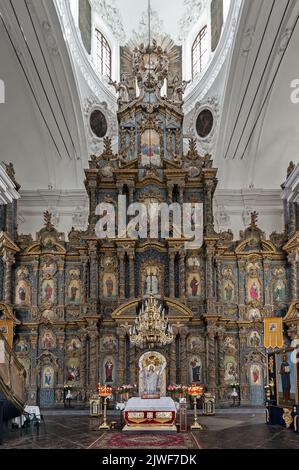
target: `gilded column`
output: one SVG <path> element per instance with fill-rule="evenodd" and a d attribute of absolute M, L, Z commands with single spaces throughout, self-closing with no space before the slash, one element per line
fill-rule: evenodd
<path fill-rule="evenodd" d="M 136 356 L 137 354 L 135 346 L 130 345 L 130 382 L 132 385 L 137 384 L 137 376 L 136 371 L 137 373 L 136 366 Z"/>
<path fill-rule="evenodd" d="M 36 328 L 32 328 L 30 332 L 30 349 L 31 347 L 30 356 L 31 361 L 30 368 L 30 384 L 28 396 L 29 404 L 36 405 L 37 395 L 37 359 L 38 333 Z"/>
<path fill-rule="evenodd" d="M 88 244 L 89 251 L 90 269 L 90 291 L 89 310 L 89 314 L 97 315 L 97 297 L 99 280 L 98 279 L 98 274 L 97 251 L 97 241 L 89 241 Z"/>
<path fill-rule="evenodd" d="M 99 359 L 98 354 L 98 336 L 99 338 L 97 327 L 97 321 L 95 320 L 93 321 L 89 321 L 89 325 L 87 329 L 89 334 L 90 342 L 89 340 L 90 347 L 89 380 L 89 384 L 90 388 L 96 391 L 98 382 L 97 371 L 98 363 Z"/>
<path fill-rule="evenodd" d="M 118 250 L 119 266 L 119 295 L 121 300 L 124 300 L 125 298 L 125 252 L 122 250 Z"/>
<path fill-rule="evenodd" d="M 185 271 L 186 273 L 185 264 L 185 253 L 183 249 L 181 249 L 179 253 L 179 273 L 180 293 L 180 297 L 184 298 L 186 294 L 186 286 Z"/>
<path fill-rule="evenodd" d="M 211 324 L 213 325 L 208 325 L 207 330 L 208 352 L 208 382 L 209 392 L 214 393 L 216 388 L 216 366 L 215 343 L 215 336 L 216 332 L 215 329 L 215 325 Z"/>
<path fill-rule="evenodd" d="M 5 268 L 4 281 L 4 301 L 9 304 L 11 304 L 12 300 L 12 266 L 14 263 L 14 258 L 13 254 L 5 250 L 3 255 L 3 259 Z"/>
<path fill-rule="evenodd" d="M 175 295 L 175 271 L 174 266 L 175 256 L 175 252 L 171 251 L 169 253 L 169 294 L 172 299 Z"/>
<path fill-rule="evenodd" d="M 171 384 L 175 384 L 176 382 L 177 371 L 176 364 L 176 336 L 175 334 L 174 341 L 171 343 L 170 348 L 170 370 L 169 379 Z"/>
<path fill-rule="evenodd" d="M 86 256 L 81 256 L 81 260 L 83 268 L 82 275 L 82 302 L 83 304 L 87 304 L 88 284 L 88 257 Z"/>
<path fill-rule="evenodd" d="M 123 328 L 119 327 L 118 329 L 117 327 L 117 333 L 119 340 L 119 347 L 118 368 L 118 385 L 120 386 L 124 384 L 125 378 L 125 346 L 126 332 Z"/>
<path fill-rule="evenodd" d="M 80 333 L 81 343 L 80 367 L 80 386 L 83 388 L 87 385 L 88 381 L 86 376 L 87 364 L 86 362 L 87 358 L 87 330 L 83 329 L 78 333 Z"/>
<path fill-rule="evenodd" d="M 38 297 L 39 281 L 38 277 L 39 267 L 39 262 L 38 258 L 34 260 L 32 264 L 33 272 L 32 293 L 32 299 L 31 316 L 33 320 L 36 320 L 38 316 Z"/>
<path fill-rule="evenodd" d="M 188 375 L 187 356 L 187 349 L 186 340 L 188 333 L 188 332 L 187 328 L 182 328 L 180 331 L 180 357 L 181 383 L 184 385 L 188 383 Z"/>
<path fill-rule="evenodd" d="M 134 253 L 129 253 L 129 266 L 130 284 L 130 297 L 133 298 L 135 297 L 135 280 L 134 261 Z"/>
<path fill-rule="evenodd" d="M 297 286 L 298 281 L 297 276 L 297 267 L 296 254 L 294 253 L 290 253 L 288 257 L 288 260 L 290 264 L 291 270 L 291 295 L 292 301 L 293 301 L 297 300 L 298 296 L 298 290 Z"/>
<path fill-rule="evenodd" d="M 60 319 L 64 319 L 64 315 L 65 295 L 66 295 L 65 290 L 65 264 L 64 259 L 60 259 L 58 262 L 58 272 L 59 270 L 58 279 L 58 304 L 57 311 L 59 320 Z"/>
<path fill-rule="evenodd" d="M 219 397 L 220 399 L 224 399 L 225 395 L 225 383 L 224 379 L 225 375 L 224 361 L 225 353 L 224 341 L 225 335 L 225 330 L 223 327 L 219 327 L 217 333 L 218 356 L 218 360 L 219 382 Z"/>
<path fill-rule="evenodd" d="M 218 259 L 216 261 L 216 287 L 217 297 L 217 301 L 220 302 L 222 301 L 221 280 L 222 280 L 221 267 L 221 261 L 222 260 Z"/>

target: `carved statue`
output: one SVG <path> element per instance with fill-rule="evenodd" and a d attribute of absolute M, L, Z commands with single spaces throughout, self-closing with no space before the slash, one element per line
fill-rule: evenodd
<path fill-rule="evenodd" d="M 124 103 L 128 103 L 130 100 L 128 83 L 126 79 L 125 74 L 122 74 L 121 79 L 122 80 L 118 83 L 110 78 L 109 85 L 113 86 L 118 94 L 118 105 L 120 106 Z"/>
<path fill-rule="evenodd" d="M 192 81 L 190 79 L 189 81 L 183 80 L 182 82 L 180 81 L 178 76 L 176 76 L 173 81 L 172 86 L 173 84 L 173 102 L 176 103 L 182 103 L 183 101 L 183 96 L 189 83 Z"/>

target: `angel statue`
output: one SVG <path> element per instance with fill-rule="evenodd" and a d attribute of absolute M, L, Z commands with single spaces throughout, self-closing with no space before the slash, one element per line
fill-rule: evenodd
<path fill-rule="evenodd" d="M 121 80 L 118 84 L 116 81 L 112 81 L 112 80 L 109 76 L 110 82 L 109 80 L 109 85 L 113 86 L 118 94 L 118 101 L 117 101 L 119 106 L 130 101 L 129 90 L 128 82 L 124 73 L 123 75 L 122 73 Z"/>
<path fill-rule="evenodd" d="M 183 99 L 183 96 L 189 83 L 192 81 L 190 79 L 189 81 L 183 80 L 182 82 L 180 81 L 178 76 L 176 76 L 173 81 L 173 102 L 178 103 L 182 103 Z"/>

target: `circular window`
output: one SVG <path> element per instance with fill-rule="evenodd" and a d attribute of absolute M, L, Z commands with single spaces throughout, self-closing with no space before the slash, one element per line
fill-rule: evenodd
<path fill-rule="evenodd" d="M 211 132 L 213 128 L 214 120 L 214 118 L 212 112 L 208 109 L 203 109 L 199 114 L 196 121 L 196 129 L 197 133 L 200 138 L 206 138 Z"/>
<path fill-rule="evenodd" d="M 97 109 L 92 112 L 90 116 L 90 126 L 92 131 L 98 138 L 102 138 L 106 135 L 108 128 L 107 121 L 104 115 L 101 111 Z"/>

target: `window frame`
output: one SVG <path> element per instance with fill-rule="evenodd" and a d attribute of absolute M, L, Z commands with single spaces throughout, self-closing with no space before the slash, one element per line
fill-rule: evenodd
<path fill-rule="evenodd" d="M 111 78 L 112 70 L 112 50 L 110 45 L 108 41 L 104 35 L 99 28 L 95 28 L 95 61 L 96 67 L 99 72 L 101 76 L 107 75 Z M 109 57 L 109 64 L 106 63 L 105 55 L 108 51 Z M 100 50 L 101 54 L 98 54 Z M 108 73 L 106 72 L 108 67 Z"/>
<path fill-rule="evenodd" d="M 202 27 L 196 36 L 191 49 L 191 60 L 192 76 L 192 80 L 196 77 L 195 69 L 194 54 L 197 48 L 199 48 L 199 60 L 198 58 L 199 65 L 198 74 L 202 74 L 204 70 L 204 68 L 202 64 L 202 60 L 203 56 L 209 52 L 208 41 L 207 44 L 206 48 L 202 53 L 202 46 L 203 40 L 204 38 L 207 42 L 208 40 L 208 26 L 206 23 L 206 25 Z"/>

